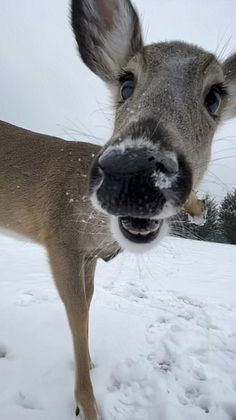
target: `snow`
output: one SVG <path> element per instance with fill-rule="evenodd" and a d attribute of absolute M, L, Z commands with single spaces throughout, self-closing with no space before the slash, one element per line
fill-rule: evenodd
<path fill-rule="evenodd" d="M 109 263 L 99 262 L 96 277 L 96 289 L 91 311 L 90 326 L 91 353 L 96 366 L 91 373 L 95 394 L 104 420 L 236 420 L 236 246 L 213 244 L 167 237 L 154 252 L 139 257 L 124 253 Z M 65 420 L 74 419 L 73 384 L 73 356 L 71 338 L 63 307 L 55 289 L 44 249 L 36 245 L 1 236 L 0 241 L 0 309 L 0 419 L 7 420 Z"/>
<path fill-rule="evenodd" d="M 161 189 L 171 188 L 172 186 L 172 182 L 174 177 L 166 176 L 166 174 L 160 171 L 154 171 L 152 175 L 153 181 L 154 179 L 154 184 L 155 186 L 160 188 Z"/>
<path fill-rule="evenodd" d="M 189 214 L 187 214 L 188 218 L 188 220 L 189 222 L 198 226 L 202 226 L 206 223 L 207 211 L 208 210 L 204 210 L 201 215 L 195 215 L 193 216 Z"/>

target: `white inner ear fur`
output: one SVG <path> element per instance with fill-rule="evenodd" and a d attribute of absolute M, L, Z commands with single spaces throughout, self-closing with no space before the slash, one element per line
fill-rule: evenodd
<path fill-rule="evenodd" d="M 92 24 L 88 23 L 90 32 L 97 38 L 100 39 L 102 47 L 99 47 L 100 54 L 103 58 L 111 70 L 111 72 L 117 73 L 124 64 L 124 59 L 128 58 L 133 32 L 133 17 L 127 4 L 127 0 L 112 0 L 114 4 L 113 8 L 114 12 L 113 17 L 113 24 L 110 30 L 104 29 L 103 33 L 93 24 L 94 18 L 97 20 L 101 20 L 102 18 L 99 14 L 97 5 L 95 0 L 87 0 L 84 11 L 87 16 L 87 20 Z"/>

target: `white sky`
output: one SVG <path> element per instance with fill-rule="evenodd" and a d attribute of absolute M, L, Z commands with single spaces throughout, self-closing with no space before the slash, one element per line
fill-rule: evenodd
<path fill-rule="evenodd" d="M 0 118 L 30 129 L 70 139 L 93 141 L 93 136 L 98 137 L 101 144 L 108 140 L 112 127 L 112 115 L 109 96 L 104 84 L 82 64 L 78 57 L 69 23 L 69 0 L 0 0 L 0 97 Z M 142 18 L 146 42 L 151 42 L 176 39 L 194 43 L 218 54 L 224 52 L 223 57 L 236 50 L 236 0 L 134 0 Z M 227 191 L 236 186 L 236 119 L 228 123 L 216 134 L 212 157 L 213 161 L 201 191 L 208 191 L 219 200 Z"/>

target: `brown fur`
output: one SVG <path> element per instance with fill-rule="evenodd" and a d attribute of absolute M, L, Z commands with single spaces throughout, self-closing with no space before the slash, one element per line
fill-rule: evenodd
<path fill-rule="evenodd" d="M 5 231 L 14 231 L 46 246 L 56 285 L 65 305 L 72 333 L 76 360 L 76 375 L 75 398 L 82 420 L 99 420 L 100 416 L 97 409 L 89 373 L 90 361 L 88 346 L 88 314 L 93 292 L 93 280 L 97 257 L 108 259 L 119 253 L 119 246 L 111 236 L 109 226 L 112 213 L 105 215 L 92 208 L 87 191 L 89 168 L 95 155 L 106 153 L 111 148 L 131 137 L 133 149 L 140 137 L 145 142 L 147 136 L 152 150 L 162 150 L 164 154 L 169 152 L 181 158 L 183 178 L 174 191 L 173 203 L 169 202 L 170 207 L 157 214 L 164 219 L 177 212 L 186 200 L 191 189 L 195 189 L 201 180 L 210 159 L 212 140 L 219 123 L 227 116 L 235 115 L 236 55 L 233 55 L 221 64 L 215 56 L 198 47 L 181 42 L 161 43 L 144 46 L 138 16 L 129 0 L 72 0 L 72 24 L 81 57 L 87 66 L 107 83 L 114 96 L 115 113 L 114 130 L 110 140 L 101 152 L 100 147 L 85 143 L 67 142 L 59 139 L 30 132 L 6 123 L 0 123 L 0 226 Z M 207 99 L 215 85 L 221 86 L 221 97 L 216 112 L 210 112 Z M 135 87 L 128 99 L 122 96 L 123 76 L 131 73 Z M 92 174 L 89 181 L 97 181 L 91 194 L 99 206 L 95 188 L 99 188 L 99 167 L 95 165 L 93 174 L 97 173 L 97 180 Z M 111 188 L 106 195 L 110 201 Z M 116 232 L 121 243 L 122 235 Z M 222 95 L 222 85 L 226 93 Z"/>
<path fill-rule="evenodd" d="M 205 213 L 206 209 L 206 205 L 204 200 L 198 199 L 196 193 L 192 192 L 184 207 L 185 211 L 193 217 L 196 216 L 201 216 Z"/>
<path fill-rule="evenodd" d="M 87 177 L 92 160 L 100 150 L 99 146 L 78 142 L 69 142 L 53 137 L 43 135 L 19 128 L 4 122 L 0 122 L 0 230 L 12 232 L 25 236 L 46 247 L 57 288 L 65 306 L 72 333 L 75 352 L 76 366 L 76 379 L 75 398 L 77 403 L 86 415 L 86 419 L 96 419 L 97 411 L 89 373 L 89 369 L 92 365 L 89 354 L 88 343 L 88 314 L 93 292 L 94 273 L 98 256 L 107 260 L 119 252 L 119 248 L 111 237 L 106 217 L 95 211 L 91 206 L 87 193 Z"/>

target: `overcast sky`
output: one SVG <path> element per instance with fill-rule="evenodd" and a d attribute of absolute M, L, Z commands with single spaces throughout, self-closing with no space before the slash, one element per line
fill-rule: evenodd
<path fill-rule="evenodd" d="M 69 24 L 69 0 L 0 0 L 0 118 L 7 121 L 30 129 L 71 139 L 95 141 L 94 136 L 101 145 L 108 139 L 112 128 L 112 116 L 108 92 L 102 82 L 88 70 L 80 61 L 77 54 L 73 37 Z M 142 19 L 146 42 L 152 42 L 177 39 L 197 44 L 224 57 L 236 50 L 236 0 L 134 0 Z M 200 191 L 209 192 L 219 200 L 227 191 L 236 186 L 236 118 L 221 129 L 216 135 L 213 149 L 212 163 Z"/>

